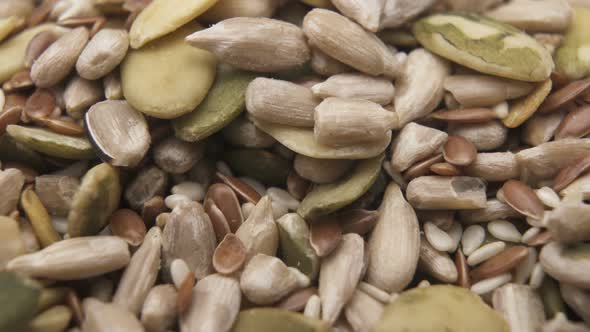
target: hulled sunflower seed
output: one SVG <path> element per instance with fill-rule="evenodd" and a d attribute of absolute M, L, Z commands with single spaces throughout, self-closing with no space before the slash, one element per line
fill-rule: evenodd
<path fill-rule="evenodd" d="M 101 29 L 88 43 L 80 55 L 76 63 L 76 69 L 80 76 L 89 80 L 95 80 L 105 76 L 118 66 L 125 56 L 129 45 L 129 37 L 126 30 L 118 29 Z"/>
<path fill-rule="evenodd" d="M 453 283 L 457 281 L 458 275 L 457 268 L 447 253 L 436 250 L 423 236 L 420 242 L 419 258 L 418 268 L 427 273 L 436 279 L 446 283 Z"/>
<path fill-rule="evenodd" d="M 323 52 L 316 48 L 311 48 L 311 54 L 310 65 L 314 72 L 320 75 L 326 76 L 330 76 L 345 73 L 354 70 L 347 65 L 329 56 Z"/>
<path fill-rule="evenodd" d="M 0 269 L 4 270 L 7 263 L 14 258 L 25 253 L 25 245 L 24 240 L 21 235 L 18 222 L 10 218 L 1 216 L 0 217 Z"/>
<path fill-rule="evenodd" d="M 354 20 L 366 29 L 372 32 L 376 32 L 378 30 L 380 23 L 382 7 L 383 7 L 382 1 L 378 0 L 361 1 L 357 0 L 334 0 L 333 4 L 342 14 Z"/>
<path fill-rule="evenodd" d="M 165 273 L 169 275 L 171 262 L 177 258 L 183 259 L 194 273 L 196 277 L 200 279 L 212 273 L 213 273 L 212 258 L 216 245 L 216 240 L 213 228 L 209 218 L 200 204 L 195 202 L 181 204 L 174 208 L 164 229 L 162 237 L 162 248 L 163 268 Z"/>
<path fill-rule="evenodd" d="M 495 256 L 503 251 L 506 247 L 506 243 L 502 241 L 495 241 L 497 242 L 492 242 L 484 245 L 472 252 L 469 256 L 467 261 L 469 266 L 474 266 L 479 264 Z"/>
<path fill-rule="evenodd" d="M 497 149 L 505 143 L 508 137 L 508 130 L 500 121 L 494 120 L 483 123 L 464 124 L 450 123 L 447 128 L 447 133 L 450 135 L 461 136 L 467 139 L 472 143 L 473 143 L 478 151 L 488 151 Z"/>
<path fill-rule="evenodd" d="M 375 76 L 384 75 L 390 77 L 397 77 L 402 69 L 402 61 L 397 57 L 375 36 L 347 18 L 335 12 L 324 9 L 314 9 L 305 16 L 303 24 L 303 30 L 309 41 L 310 45 L 321 50 L 329 56 L 362 72 Z M 354 44 L 357 47 L 349 47 Z"/>
<path fill-rule="evenodd" d="M 246 263 L 257 254 L 264 254 L 270 256 L 275 256 L 277 251 L 279 238 L 278 231 L 273 214 L 270 198 L 265 195 L 258 203 L 249 216 L 237 230 L 235 234 L 242 242 L 246 249 Z"/>
<path fill-rule="evenodd" d="M 105 303 L 93 298 L 86 298 L 83 303 L 84 311 L 86 316 L 82 325 L 83 331 L 94 332 L 100 332 L 115 331 L 118 329 L 123 329 L 130 332 L 140 332 L 144 330 L 141 324 L 133 314 L 126 310 L 122 309 L 116 304 Z"/>
<path fill-rule="evenodd" d="M 315 96 L 322 98 L 335 97 L 368 100 L 383 105 L 387 105 L 392 102 L 394 95 L 394 86 L 390 80 L 383 78 L 378 78 L 362 74 L 354 73 L 344 73 L 342 74 L 334 75 L 330 77 L 325 81 L 321 83 L 313 85 L 311 88 Z"/>
<path fill-rule="evenodd" d="M 322 304 L 322 320 L 332 323 L 335 322 L 343 308 L 353 295 L 360 278 L 363 265 L 364 247 L 364 241 L 358 234 L 347 234 L 344 235 L 339 247 L 329 256 L 324 259 L 320 268 L 319 289 L 319 293 Z"/>
<path fill-rule="evenodd" d="M 85 111 L 91 106 L 100 101 L 103 97 L 103 92 L 99 83 L 94 81 L 90 81 L 75 75 L 68 83 L 65 89 L 63 96 L 64 101 L 68 115 L 76 119 L 82 119 Z"/>
<path fill-rule="evenodd" d="M 239 312 L 241 298 L 240 285 L 236 279 L 229 277 L 213 274 L 198 281 L 193 291 L 192 300 L 191 305 L 181 318 L 180 325 L 180 331 L 186 332 L 191 331 L 216 331 L 225 332 L 230 331 Z"/>
<path fill-rule="evenodd" d="M 11 169 L 7 169 L 3 171 L 0 171 L 0 185 L 3 189 L 0 195 L 0 215 L 6 216 L 16 209 L 25 180 L 24 174 L 19 170 L 13 168 Z"/>
<path fill-rule="evenodd" d="M 406 194 L 408 200 L 413 207 L 420 209 L 476 209 L 486 207 L 485 183 L 480 178 L 462 177 L 449 177 L 423 176 L 412 180 L 408 185 Z"/>
<path fill-rule="evenodd" d="M 139 170 L 136 177 L 127 185 L 124 195 L 125 199 L 133 209 L 140 210 L 144 205 L 144 204 L 154 197 L 163 195 L 168 185 L 168 175 L 156 166 L 149 166 L 149 167 Z"/>
<path fill-rule="evenodd" d="M 511 152 L 493 152 L 491 153 L 479 153 L 471 164 L 463 169 L 466 175 L 482 178 L 487 181 L 503 181 L 516 178 L 519 176 L 520 172 L 515 154 Z"/>
<path fill-rule="evenodd" d="M 364 292 L 357 289 L 347 304 L 344 310 L 344 315 L 355 331 L 364 332 L 370 331 L 377 323 L 381 317 L 384 309 L 384 305 Z"/>
<path fill-rule="evenodd" d="M 50 214 L 57 216 L 63 217 L 67 216 L 74 195 L 78 189 L 80 182 L 77 178 L 68 176 L 54 175 L 47 174 L 35 177 L 35 191 L 39 197 L 39 198 Z"/>
<path fill-rule="evenodd" d="M 510 242 L 514 242 L 519 243 L 522 236 L 514 224 L 508 221 L 504 220 L 495 220 L 488 223 L 487 228 L 488 232 L 496 238 L 500 240 Z"/>
<path fill-rule="evenodd" d="M 113 298 L 113 303 L 129 311 L 134 314 L 139 314 L 143 304 L 149 292 L 155 284 L 160 266 L 161 242 L 161 230 L 157 227 L 153 227 L 146 235 L 142 245 L 133 255 L 128 265 L 123 274 Z"/>
<path fill-rule="evenodd" d="M 181 174 L 186 172 L 192 168 L 204 155 L 204 145 L 200 143 L 185 142 L 174 137 L 169 137 L 156 145 L 153 149 L 154 162 L 163 170 L 169 173 L 176 174 Z"/>
<path fill-rule="evenodd" d="M 130 257 L 127 243 L 118 237 L 102 236 L 74 238 L 60 241 L 38 252 L 17 257 L 9 262 L 7 266 L 7 270 L 20 272 L 35 277 L 41 277 L 59 280 L 73 280 L 82 279 L 107 273 L 121 268 L 128 264 Z"/>
<path fill-rule="evenodd" d="M 254 117 L 269 122 L 294 126 L 309 127 L 313 127 L 314 123 L 314 110 L 319 104 L 320 100 L 315 97 L 310 89 L 300 85 L 285 81 L 259 77 L 253 80 L 248 86 L 246 93 L 246 110 Z"/>
<path fill-rule="evenodd" d="M 501 78 L 493 76 L 479 75 L 456 75 L 447 77 L 444 81 L 444 87 L 447 91 L 451 92 L 454 98 L 464 107 L 488 107 L 496 105 L 504 101 L 522 97 L 530 93 L 533 89 L 533 85 L 529 83 Z"/>
<path fill-rule="evenodd" d="M 510 326 L 511 331 L 517 331 L 530 332 L 539 331 L 545 321 L 545 314 L 542 301 L 538 293 L 529 287 L 515 284 L 507 284 L 493 291 L 492 301 L 494 309 L 502 314 Z"/>
<path fill-rule="evenodd" d="M 426 222 L 423 227 L 424 231 L 425 237 L 428 241 L 436 250 L 441 251 L 450 251 L 453 247 L 453 240 L 450 235 L 439 228 L 434 224 L 430 222 Z"/>
<path fill-rule="evenodd" d="M 152 288 L 147 295 L 143 304 L 141 312 L 141 323 L 147 332 L 165 332 L 176 324 L 176 306 L 177 292 L 174 286 L 169 284 L 162 284 Z"/>
<path fill-rule="evenodd" d="M 222 21 L 208 29 L 196 32 L 186 37 L 186 41 L 192 46 L 210 51 L 223 61 L 241 69 L 262 72 L 274 72 L 296 68 L 302 65 L 310 59 L 310 51 L 305 41 L 304 35 L 300 28 L 292 24 L 274 19 L 260 18 L 235 17 Z"/>
<path fill-rule="evenodd" d="M 560 169 L 587 155 L 590 148 L 590 139 L 580 139 L 568 138 L 560 140 L 544 143 L 535 147 L 523 150 L 517 153 L 517 159 L 522 169 L 527 170 L 532 176 L 540 178 L 549 178 L 557 174 Z"/>
<path fill-rule="evenodd" d="M 588 218 L 588 214 L 590 211 L 590 205 L 579 202 L 563 202 L 554 209 L 548 212 L 543 221 L 545 225 L 551 234 L 552 238 L 556 241 L 567 244 L 572 244 L 585 241 L 590 240 L 590 221 Z"/>
<path fill-rule="evenodd" d="M 564 300 L 568 305 L 577 314 L 588 324 L 590 321 L 590 292 L 586 290 L 564 283 L 560 283 L 560 292 Z"/>
<path fill-rule="evenodd" d="M 381 17 L 380 28 L 395 28 L 399 27 L 425 11 L 436 2 L 432 0 L 421 0 L 417 1 L 407 0 L 403 0 L 389 1 L 383 1 L 383 11 Z"/>
<path fill-rule="evenodd" d="M 400 172 L 406 170 L 415 163 L 432 155 L 446 142 L 448 135 L 442 131 L 432 128 L 420 125 L 412 122 L 405 125 L 392 144 L 392 151 L 391 164 L 393 169 Z"/>
<path fill-rule="evenodd" d="M 574 80 L 584 78 L 590 73 L 588 67 L 588 61 L 585 56 L 585 48 L 588 43 L 588 36 L 583 32 L 588 30 L 588 19 L 590 16 L 590 9 L 582 7 L 575 7 L 573 11 L 573 16 L 567 32 L 566 32 L 564 40 L 562 44 L 557 50 L 555 56 L 556 71 L 570 80 Z"/>
<path fill-rule="evenodd" d="M 499 219 L 514 218 L 521 216 L 520 214 L 509 205 L 496 199 L 491 199 L 486 202 L 486 206 L 481 209 L 467 210 L 463 210 L 459 212 L 460 220 L 464 223 L 480 223 Z"/>
<path fill-rule="evenodd" d="M 570 23 L 572 13 L 572 9 L 570 5 L 567 1 L 551 0 L 536 2 L 528 0 L 513 3 L 503 4 L 485 13 L 486 16 L 511 25 L 524 30 L 534 32 L 538 31 L 545 32 L 560 32 L 566 30 Z M 534 8 L 533 12 L 530 8 Z M 524 328 L 523 331 L 528 331 Z"/>

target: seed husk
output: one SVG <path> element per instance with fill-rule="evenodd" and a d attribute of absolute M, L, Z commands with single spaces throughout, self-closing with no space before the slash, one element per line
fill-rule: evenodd
<path fill-rule="evenodd" d="M 220 60 L 240 69 L 259 72 L 276 72 L 299 68 L 310 59 L 310 51 L 301 28 L 290 23 L 273 19 L 258 17 L 236 17 L 222 21 L 207 29 L 193 33 L 186 38 L 186 42 L 191 46 L 207 50 L 215 54 Z"/>
<path fill-rule="evenodd" d="M 432 51 L 453 61 L 480 72 L 497 76 L 518 80 L 535 82 L 547 80 L 554 66 L 551 54 L 544 47 L 531 37 L 511 26 L 494 20 L 475 15 L 448 14 L 444 13 L 431 15 L 416 22 L 413 27 L 414 34 L 420 43 Z"/>
<path fill-rule="evenodd" d="M 316 332 L 328 332 L 330 329 L 330 325 L 322 320 L 307 317 L 301 314 L 275 308 L 256 308 L 245 310 L 240 312 L 230 332 L 270 332 L 274 331 L 293 332 L 303 331 Z"/>
<path fill-rule="evenodd" d="M 100 275 L 117 270 L 128 264 L 130 257 L 127 243 L 118 237 L 108 236 L 90 236 L 63 240 L 55 243 L 37 252 L 20 256 L 10 261 L 7 266 L 7 270 L 23 273 L 32 277 L 39 277 L 57 280 L 78 280 Z"/>
<path fill-rule="evenodd" d="M 100 153 L 101 158 L 114 166 L 133 167 L 137 166 L 142 160 L 150 147 L 151 140 L 147 123 L 143 115 L 134 109 L 126 101 L 104 101 L 93 105 L 85 114 L 85 124 L 88 135 L 92 143 Z"/>
<path fill-rule="evenodd" d="M 396 331 L 420 331 L 420 330 L 437 332 L 449 329 L 460 331 L 478 330 L 484 332 L 510 332 L 508 325 L 501 316 L 490 308 L 477 296 L 468 290 L 459 287 L 446 285 L 435 285 L 424 288 L 417 288 L 401 293 L 399 297 L 387 306 L 381 319 L 374 329 L 375 332 Z M 416 309 L 428 314 L 424 316 L 411 315 Z"/>
<path fill-rule="evenodd" d="M 0 272 L 0 283 L 2 290 L 0 298 L 0 302 L 4 310 L 0 316 L 0 329 L 7 331 L 11 331 L 26 330 L 26 325 L 34 316 L 41 291 L 41 285 L 32 280 L 15 273 L 7 272 Z"/>
<path fill-rule="evenodd" d="M 312 158 L 321 159 L 361 159 L 372 158 L 380 154 L 384 151 L 391 141 L 391 133 L 387 131 L 386 135 L 376 142 L 352 144 L 339 147 L 332 147 L 321 144 L 315 140 L 313 130 L 271 123 L 265 121 L 254 119 L 253 121 L 257 127 L 276 139 L 280 143 L 295 152 Z"/>
<path fill-rule="evenodd" d="M 277 220 L 277 225 L 279 232 L 280 248 L 281 256 L 287 266 L 293 267 L 298 269 L 304 274 L 312 280 L 316 280 L 319 270 L 320 260 L 313 248 L 310 241 L 310 230 L 305 220 L 295 213 L 288 213 Z"/>
<path fill-rule="evenodd" d="M 586 77 L 590 72 L 590 66 L 587 58 L 583 56 L 585 48 L 588 44 L 589 40 L 586 32 L 589 28 L 590 9 L 582 7 L 575 7 L 573 11 L 573 16 L 563 42 L 561 46 L 557 50 L 555 54 L 556 71 L 570 80 L 576 80 Z"/>
<path fill-rule="evenodd" d="M 459 166 L 467 166 L 474 162 L 477 156 L 477 151 L 474 145 L 470 141 L 465 138 L 461 136 L 449 136 L 443 148 L 443 155 L 446 161 L 454 165 Z"/>
<path fill-rule="evenodd" d="M 538 113 L 546 113 L 554 111 L 559 109 L 575 99 L 580 95 L 587 91 L 590 87 L 590 79 L 585 79 L 572 82 L 552 93 L 546 98 L 539 108 Z"/>
<path fill-rule="evenodd" d="M 139 111 L 153 117 L 165 119 L 172 119 L 191 112 L 203 101 L 214 81 L 216 60 L 212 54 L 206 51 L 192 48 L 184 42 L 184 37 L 190 33 L 201 28 L 197 23 L 190 23 L 152 43 L 147 47 L 129 51 L 121 65 L 121 79 L 123 91 L 126 99 L 129 104 Z M 170 2 L 158 0 L 153 2 L 151 6 L 156 8 L 161 7 L 163 2 L 167 7 Z M 170 83 L 164 89 L 160 83 L 165 81 Z M 151 10 L 142 13 L 145 15 L 157 15 L 154 13 L 148 14 Z M 133 33 L 131 33 L 132 47 L 133 47 Z M 181 8 L 182 4 L 175 7 Z M 158 17 L 163 13 L 157 13 Z"/>
<path fill-rule="evenodd" d="M 349 175 L 333 183 L 318 186 L 308 193 L 297 209 L 297 213 L 305 219 L 314 218 L 334 212 L 351 203 L 364 194 L 377 179 L 381 166 L 383 155 L 362 161 L 351 171 Z"/>
<path fill-rule="evenodd" d="M 239 150 L 229 150 L 224 153 L 224 158 L 229 164 L 233 170 L 240 174 L 251 177 L 260 181 L 267 185 L 277 185 L 285 183 L 289 172 L 290 166 L 288 161 L 278 155 L 262 149 L 241 149 Z"/>
<path fill-rule="evenodd" d="M 233 234 L 229 233 L 224 237 L 215 250 L 212 261 L 213 266 L 218 273 L 228 275 L 240 270 L 246 259 L 246 249 L 239 238 Z"/>
<path fill-rule="evenodd" d="M 245 106 L 245 99 L 246 89 L 249 83 L 254 79 L 254 75 L 247 72 L 231 69 L 227 67 L 219 66 L 217 72 L 215 81 L 204 99 L 194 111 L 177 119 L 172 122 L 176 137 L 188 141 L 195 142 L 206 138 L 225 127 L 237 117 L 243 110 Z"/>
<path fill-rule="evenodd" d="M 551 91 L 552 83 L 551 79 L 538 84 L 531 94 L 516 101 L 510 108 L 510 112 L 507 117 L 502 120 L 505 126 L 509 128 L 515 128 L 521 125 L 533 115 Z"/>
<path fill-rule="evenodd" d="M 121 195 L 121 187 L 118 170 L 107 164 L 103 163 L 96 166 L 89 170 L 85 175 L 78 190 L 74 196 L 70 210 L 68 214 L 68 234 L 72 237 L 95 235 L 101 231 L 106 225 L 108 218 L 118 207 Z"/>
<path fill-rule="evenodd" d="M 68 159 L 89 159 L 95 156 L 94 151 L 86 138 L 69 136 L 51 132 L 45 129 L 15 125 L 9 125 L 7 128 L 7 134 L 11 136 L 15 141 L 33 150 L 46 154 L 50 156 Z"/>
<path fill-rule="evenodd" d="M 20 201 L 21 205 L 33 227 L 34 232 L 42 247 L 46 247 L 61 240 L 59 235 L 52 226 L 51 219 L 47 210 L 43 205 L 36 193 L 31 189 L 26 189 L 21 195 L 21 199 Z"/>

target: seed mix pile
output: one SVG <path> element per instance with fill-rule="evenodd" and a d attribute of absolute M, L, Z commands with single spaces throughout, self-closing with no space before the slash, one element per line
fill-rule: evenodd
<path fill-rule="evenodd" d="M 0 0 L 0 332 L 277 332 L 590 332 L 590 204 L 590 95 L 590 0 Z"/>

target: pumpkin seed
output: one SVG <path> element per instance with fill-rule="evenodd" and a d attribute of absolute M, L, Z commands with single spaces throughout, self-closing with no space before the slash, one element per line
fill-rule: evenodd
<path fill-rule="evenodd" d="M 305 219 L 316 217 L 334 212 L 353 202 L 367 191 L 376 180 L 380 172 L 382 162 L 385 156 L 381 155 L 376 157 L 359 162 L 351 172 L 345 177 L 331 184 L 320 185 L 316 187 L 306 196 L 297 209 L 297 213 Z"/>
<path fill-rule="evenodd" d="M 158 118 L 168 119 L 175 118 L 192 111 L 203 101 L 213 82 L 215 75 L 215 57 L 209 52 L 193 48 L 184 42 L 184 37 L 190 33 L 201 28 L 198 24 L 192 23 L 184 26 L 173 33 L 149 44 L 139 50 L 131 50 L 127 55 L 121 66 L 121 78 L 124 95 L 131 106 L 148 115 Z M 177 7 L 184 7 L 175 2 L 163 1 L 158 0 L 151 4 L 157 9 L 167 3 L 173 4 Z M 159 17 L 164 17 L 162 12 L 158 12 Z M 162 8 L 162 11 L 171 9 Z M 143 12 L 147 15 L 156 15 Z M 166 86 L 161 84 L 167 82 Z"/>
<path fill-rule="evenodd" d="M 130 43 L 132 48 L 137 49 L 143 46 L 149 42 L 163 36 L 174 32 L 197 17 L 215 4 L 218 0 L 201 0 L 193 1 L 175 0 L 171 1 L 167 0 L 155 0 L 145 8 L 135 20 L 130 30 Z"/>
<path fill-rule="evenodd" d="M 273 137 L 279 142 L 294 152 L 310 157 L 320 159 L 359 159 L 372 158 L 382 153 L 387 147 L 391 140 L 391 133 L 389 130 L 384 137 L 377 141 L 369 143 L 350 144 L 345 146 L 337 147 L 333 147 L 320 144 L 315 140 L 313 130 L 309 128 L 301 128 L 266 122 L 261 120 L 253 119 L 257 127 L 268 134 Z"/>
<path fill-rule="evenodd" d="M 427 331 L 435 332 L 454 331 L 508 332 L 509 328 L 505 320 L 500 315 L 485 304 L 477 295 L 466 289 L 459 287 L 447 285 L 436 285 L 424 288 L 417 288 L 404 292 L 394 301 L 386 307 L 381 319 L 373 331 L 378 332 Z M 423 314 L 419 315 L 412 314 L 418 311 Z"/>
<path fill-rule="evenodd" d="M 569 28 L 566 33 L 561 47 L 557 50 L 555 55 L 556 71 L 570 80 L 574 80 L 584 78 L 590 74 L 590 58 L 589 54 L 590 42 L 590 36 L 588 32 L 590 29 L 590 8 L 576 7 L 573 11 L 573 16 Z"/>
<path fill-rule="evenodd" d="M 239 150 L 231 150 L 223 154 L 224 158 L 237 173 L 254 178 L 268 185 L 283 185 L 286 181 L 291 165 L 287 160 L 277 155 L 267 151 L 258 149 L 243 149 Z"/>
<path fill-rule="evenodd" d="M 20 331 L 25 330 L 25 324 L 32 318 L 36 311 L 37 305 L 41 291 L 40 285 L 29 279 L 10 272 L 0 272 L 0 306 L 2 309 L 0 312 L 0 331 Z"/>
<path fill-rule="evenodd" d="M 310 318 L 298 313 L 276 308 L 256 308 L 247 310 L 240 312 L 237 319 L 232 328 L 231 332 L 272 332 L 276 331 L 289 332 L 327 332 L 331 329 L 328 324 L 318 319 Z"/>
<path fill-rule="evenodd" d="M 6 81 L 18 72 L 24 69 L 25 65 L 25 55 L 26 49 L 31 39 L 40 32 L 45 31 L 52 31 L 60 35 L 66 32 L 68 29 L 61 28 L 54 24 L 44 24 L 26 30 L 3 42 L 0 46 L 0 61 L 2 65 L 0 68 L 0 82 Z"/>
<path fill-rule="evenodd" d="M 319 270 L 319 258 L 315 253 L 310 244 L 310 230 L 305 220 L 295 213 L 291 213 L 285 215 L 277 220 L 277 224 L 279 232 L 280 247 L 281 255 L 287 266 L 294 267 L 298 269 L 312 280 L 317 277 Z"/>
<path fill-rule="evenodd" d="M 244 110 L 245 102 L 245 94 L 247 85 L 256 77 L 252 74 L 244 71 L 234 70 L 227 67 L 220 66 L 215 82 L 203 102 L 192 112 L 177 119 L 172 122 L 177 137 L 183 140 L 194 142 L 201 140 L 209 136 L 225 127 L 231 122 Z"/>
<path fill-rule="evenodd" d="M 46 129 L 21 126 L 17 125 L 8 125 L 7 132 L 14 140 L 35 151 L 46 154 L 53 157 L 68 159 L 89 159 L 95 156 L 94 150 L 88 140 L 84 137 L 76 137 L 55 133 Z"/>
<path fill-rule="evenodd" d="M 483 73 L 524 81 L 543 81 L 547 79 L 555 66 L 548 50 L 531 37 L 511 26 L 491 19 L 475 15 L 446 14 L 440 13 L 423 18 L 413 25 L 414 35 L 422 45 L 435 53 L 467 67 Z"/>
<path fill-rule="evenodd" d="M 68 216 L 68 233 L 71 237 L 95 235 L 106 225 L 108 218 L 118 207 L 121 194 L 121 186 L 118 171 L 108 164 L 104 163 L 96 166 L 89 170 L 84 177 L 78 191 L 74 196 Z"/>
<path fill-rule="evenodd" d="M 0 155 L 2 155 L 2 161 L 5 162 L 9 161 L 20 162 L 24 164 L 28 165 L 40 171 L 45 170 L 47 165 L 39 153 L 32 149 L 16 141 L 8 135 L 2 135 L 0 138 Z"/>

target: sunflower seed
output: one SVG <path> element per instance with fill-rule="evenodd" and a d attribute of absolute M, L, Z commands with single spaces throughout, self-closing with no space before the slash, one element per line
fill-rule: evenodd
<path fill-rule="evenodd" d="M 503 251 L 506 247 L 506 243 L 501 241 L 497 241 L 490 243 L 486 244 L 477 249 L 470 254 L 467 261 L 469 266 L 474 266 L 479 264 L 495 256 Z"/>
<path fill-rule="evenodd" d="M 479 75 L 454 75 L 446 78 L 444 82 L 444 87 L 447 91 L 451 92 L 454 98 L 463 106 L 467 108 L 476 107 L 488 107 L 496 105 L 506 100 L 510 100 L 528 95 L 533 90 L 533 85 L 529 83 L 505 79 L 493 76 Z"/>
<path fill-rule="evenodd" d="M 25 180 L 23 173 L 19 170 L 15 169 L 7 169 L 0 172 L 0 187 L 4 188 L 2 191 L 0 202 L 0 215 L 7 215 L 16 210 L 19 199 Z"/>
<path fill-rule="evenodd" d="M 476 283 L 471 286 L 471 291 L 479 295 L 487 294 L 493 291 L 497 288 L 507 283 L 509 283 L 513 276 L 509 273 L 505 273 L 491 278 L 485 279 Z"/>
<path fill-rule="evenodd" d="M 433 154 L 447 141 L 448 135 L 442 131 L 417 124 L 412 122 L 404 126 L 403 128 L 392 144 L 392 152 L 391 163 L 393 170 L 400 171 L 404 171 L 417 162 L 426 158 Z"/>
<path fill-rule="evenodd" d="M 494 291 L 492 296 L 493 308 L 504 316 L 510 327 L 511 331 L 517 331 L 530 332 L 539 331 L 545 321 L 545 314 L 542 301 L 538 293 L 529 287 L 515 284 L 507 284 Z"/>
<path fill-rule="evenodd" d="M 540 263 L 536 262 L 534 266 L 533 270 L 530 277 L 529 284 L 531 288 L 536 289 L 540 288 L 543 282 L 545 275 L 544 271 Z"/>
<path fill-rule="evenodd" d="M 147 295 L 143 304 L 141 312 L 141 323 L 147 332 L 164 332 L 173 327 L 176 322 L 176 304 L 177 292 L 173 285 L 167 284 L 162 284 L 152 288 Z"/>
<path fill-rule="evenodd" d="M 347 321 L 348 321 L 355 331 L 370 331 L 378 322 L 384 310 L 384 305 L 364 292 L 357 289 L 344 309 L 344 313 Z"/>
<path fill-rule="evenodd" d="M 503 251 L 487 260 L 479 266 L 471 271 L 471 278 L 476 281 L 492 277 L 508 272 L 519 265 L 522 261 L 526 259 L 529 254 L 528 248 L 524 246 L 514 246 Z"/>
<path fill-rule="evenodd" d="M 545 272 L 559 281 L 577 286 L 583 288 L 590 288 L 590 279 L 587 274 L 583 272 L 587 269 L 590 262 L 588 254 L 590 248 L 587 244 L 579 243 L 573 246 L 569 247 L 557 242 L 551 242 L 544 246 L 539 256 L 540 261 Z"/>
<path fill-rule="evenodd" d="M 506 142 L 508 135 L 508 130 L 500 121 L 495 120 L 482 123 L 463 124 L 455 123 L 448 123 L 447 132 L 450 135 L 461 136 L 473 143 L 478 151 L 488 151 L 497 149 Z"/>
<path fill-rule="evenodd" d="M 311 89 L 315 96 L 322 98 L 334 97 L 366 100 L 383 105 L 387 105 L 392 102 L 394 95 L 394 86 L 390 80 L 383 78 L 377 78 L 363 74 L 353 73 L 345 73 L 343 74 L 333 75 L 323 82 L 312 86 Z"/>
<path fill-rule="evenodd" d="M 238 229 L 235 234 L 242 242 L 246 249 L 247 255 L 246 262 L 259 253 L 274 257 L 277 251 L 279 238 L 278 231 L 273 215 L 270 198 L 265 195 L 259 202 L 249 216 Z"/>
<path fill-rule="evenodd" d="M 563 202 L 554 209 L 548 212 L 544 218 L 543 222 L 549 231 L 553 239 L 561 243 L 570 244 L 590 240 L 590 231 L 588 215 L 590 211 L 590 206 L 581 202 Z"/>
<path fill-rule="evenodd" d="M 83 303 L 84 311 L 86 315 L 85 319 L 82 325 L 82 330 L 92 332 L 105 332 L 123 328 L 126 331 L 135 332 L 139 332 L 144 330 L 141 324 L 133 314 L 126 310 L 114 304 L 107 304 L 93 298 L 86 298 Z M 108 317 L 108 319 L 103 318 Z"/>
<path fill-rule="evenodd" d="M 503 4 L 485 13 L 485 15 L 501 22 L 507 23 L 524 30 L 532 32 L 538 31 L 545 32 L 560 32 L 566 30 L 570 23 L 572 13 L 572 9 L 567 1 L 545 1 L 537 2 L 529 0 L 513 3 Z M 532 331 L 536 329 L 519 329 L 523 331 Z M 530 11 L 534 7 L 534 14 Z M 541 327 L 539 323 L 537 329 Z"/>
<path fill-rule="evenodd" d="M 113 70 L 118 65 L 119 65 L 125 56 L 129 45 L 129 37 L 126 30 L 118 29 L 101 29 L 88 43 L 80 55 L 76 63 L 76 69 L 80 76 L 89 80 L 95 80 L 105 76 Z"/>
<path fill-rule="evenodd" d="M 495 220 L 488 223 L 487 228 L 488 232 L 496 238 L 503 241 L 510 242 L 520 242 L 522 236 L 514 224 L 508 221 L 504 220 Z"/>
<path fill-rule="evenodd" d="M 428 241 L 423 237 L 420 242 L 420 258 L 418 266 L 419 269 L 427 273 L 436 279 L 445 283 L 453 283 L 457 281 L 458 277 L 458 273 L 457 268 L 446 252 L 439 251 L 432 247 Z"/>
<path fill-rule="evenodd" d="M 408 200 L 413 207 L 421 209 L 473 209 L 482 208 L 486 206 L 485 184 L 481 179 L 468 177 L 448 177 L 424 176 L 412 180 L 408 185 L 406 196 Z"/>

